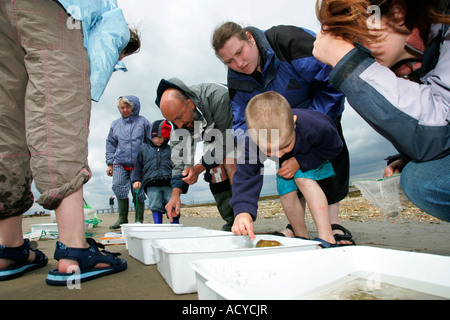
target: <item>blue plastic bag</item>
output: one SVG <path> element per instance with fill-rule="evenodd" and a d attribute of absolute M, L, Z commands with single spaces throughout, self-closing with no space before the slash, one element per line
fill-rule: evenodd
<path fill-rule="evenodd" d="M 129 42 L 130 38 L 130 32 L 122 11 L 118 6 L 116 0 L 58 0 L 61 4 L 74 19 L 81 21 L 81 25 L 84 37 L 84 45 L 88 52 L 90 63 L 91 96 L 92 100 L 99 101 L 113 72 L 119 70 L 128 71 L 122 62 L 117 66 L 120 54 Z"/>

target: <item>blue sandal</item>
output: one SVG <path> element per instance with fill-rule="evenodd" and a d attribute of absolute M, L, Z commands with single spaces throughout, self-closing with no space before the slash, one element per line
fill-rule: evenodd
<path fill-rule="evenodd" d="M 334 248 L 339 247 L 339 244 L 337 242 L 333 244 L 334 243 L 330 243 L 320 238 L 319 239 L 318 237 L 314 238 L 314 241 L 322 242 L 319 245 L 320 247 L 325 249 L 328 248 Z"/>
<path fill-rule="evenodd" d="M 123 271 L 127 268 L 127 262 L 123 259 L 117 257 L 121 253 L 114 253 L 104 250 L 100 251 L 99 248 L 104 249 L 104 245 L 97 243 L 93 238 L 86 238 L 90 248 L 83 249 L 81 248 L 69 248 L 57 240 L 54 257 L 56 260 L 65 259 L 78 261 L 79 269 L 76 273 L 61 273 L 56 269 L 49 271 L 46 281 L 47 284 L 57 286 L 64 286 L 72 281 L 77 280 L 84 282 L 108 275 Z M 96 265 L 101 263 L 108 264 L 108 267 L 96 268 Z"/>
<path fill-rule="evenodd" d="M 17 278 L 30 271 L 40 268 L 48 264 L 48 259 L 45 254 L 41 251 L 36 249 L 31 248 L 29 239 L 24 239 L 24 243 L 19 247 L 15 247 L 13 248 L 0 245 L 0 259 L 6 259 L 15 261 L 15 264 L 7 268 L 0 269 L 0 281 L 10 280 Z M 35 257 L 34 262 L 28 262 L 30 249 L 35 253 Z"/>

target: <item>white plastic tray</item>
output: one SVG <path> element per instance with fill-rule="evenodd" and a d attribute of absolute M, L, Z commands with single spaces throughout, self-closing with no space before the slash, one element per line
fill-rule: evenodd
<path fill-rule="evenodd" d="M 221 235 L 230 235 L 230 232 L 211 230 L 200 227 L 183 227 L 181 228 L 175 228 L 171 229 L 167 228 L 160 228 L 155 231 L 144 231 L 146 230 L 132 231 L 128 232 L 126 240 L 128 251 L 131 256 L 143 263 L 147 265 L 157 264 L 158 258 L 158 251 L 153 248 L 153 240 L 162 239 L 171 239 L 180 238 L 197 237 Z"/>
<path fill-rule="evenodd" d="M 248 236 L 237 236 L 231 235 L 227 236 L 223 236 L 196 238 L 168 239 L 154 241 L 154 247 L 159 250 L 159 260 L 157 266 L 158 270 L 176 295 L 197 292 L 197 287 L 195 273 L 189 266 L 189 262 L 203 259 L 263 255 L 279 252 L 287 252 L 316 249 L 319 242 L 268 235 L 257 235 L 254 241 L 250 241 Z M 256 243 L 261 239 L 268 240 L 276 240 L 283 244 L 278 247 L 255 248 Z"/>
<path fill-rule="evenodd" d="M 122 236 L 126 238 L 128 232 L 137 231 L 159 231 L 162 229 L 172 230 L 183 226 L 182 224 L 141 224 L 135 223 L 137 224 L 122 224 L 121 227 Z"/>
<path fill-rule="evenodd" d="M 148 232 L 159 231 L 157 232 L 173 231 L 183 226 L 182 224 L 173 224 L 175 225 L 167 224 L 141 224 L 135 223 L 137 224 L 123 224 L 121 225 L 121 229 L 122 237 L 126 239 L 127 239 L 127 237 L 128 233 L 136 231 L 143 231 Z M 128 248 L 128 243 L 126 240 L 126 248 Z"/>
<path fill-rule="evenodd" d="M 450 299 L 450 257 L 361 246 L 354 246 L 320 250 L 278 254 L 270 256 L 259 256 L 197 261 L 190 263 L 196 274 L 199 299 L 275 300 L 280 299 L 320 299 L 333 289 L 358 278 L 366 281 L 367 288 L 371 290 L 380 289 L 385 284 L 416 291 L 425 294 Z"/>

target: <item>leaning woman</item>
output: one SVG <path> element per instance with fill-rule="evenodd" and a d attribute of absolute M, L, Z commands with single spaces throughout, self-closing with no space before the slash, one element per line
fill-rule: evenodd
<path fill-rule="evenodd" d="M 330 75 L 330 83 L 346 96 L 349 103 L 370 126 L 391 142 L 400 154 L 391 158 L 385 171 L 385 176 L 390 176 L 396 172 L 401 172 L 401 185 L 404 192 L 413 203 L 427 213 L 443 220 L 450 221 L 450 41 L 448 7 L 448 0 L 442 1 L 395 0 L 389 1 L 350 0 L 346 1 L 326 0 L 317 2 L 317 16 L 322 25 L 322 32 L 318 34 L 313 53 L 317 59 L 334 68 Z"/>
<path fill-rule="evenodd" d="M 327 197 L 331 222 L 336 241 L 341 245 L 350 245 L 354 244 L 351 233 L 340 224 L 339 213 L 339 202 L 346 197 L 348 192 L 349 176 L 349 156 L 343 135 L 340 121 L 344 106 L 344 96 L 328 83 L 328 78 L 331 68 L 318 61 L 312 54 L 315 37 L 314 33 L 306 29 L 294 26 L 276 26 L 264 31 L 254 27 L 243 27 L 233 22 L 225 22 L 214 31 L 212 42 L 216 55 L 228 68 L 227 84 L 229 89 L 234 119 L 233 128 L 238 141 L 238 131 L 247 132 L 244 115 L 247 104 L 253 97 L 263 92 L 274 91 L 285 97 L 293 108 L 301 108 L 319 111 L 327 115 L 334 120 L 339 133 L 344 145 L 342 152 L 331 162 L 336 173 L 335 177 L 322 180 L 319 183 Z M 231 202 L 236 215 L 250 209 L 256 216 L 256 204 L 248 201 L 244 194 L 238 191 L 242 181 L 244 190 L 248 182 L 247 177 L 243 178 L 243 167 L 238 164 L 234 178 L 233 184 L 235 191 Z M 299 224 L 288 218 L 290 225 L 281 233 L 287 236 L 294 236 L 296 231 L 300 229 Z"/>

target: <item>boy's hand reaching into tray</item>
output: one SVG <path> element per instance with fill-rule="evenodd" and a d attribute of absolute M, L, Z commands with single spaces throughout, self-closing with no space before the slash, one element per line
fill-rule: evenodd
<path fill-rule="evenodd" d="M 235 219 L 234 223 L 232 227 L 232 232 L 236 235 L 248 235 L 252 242 L 255 238 L 254 230 L 253 225 L 253 219 L 251 215 L 248 213 L 244 212 L 239 214 L 235 217 Z"/>

